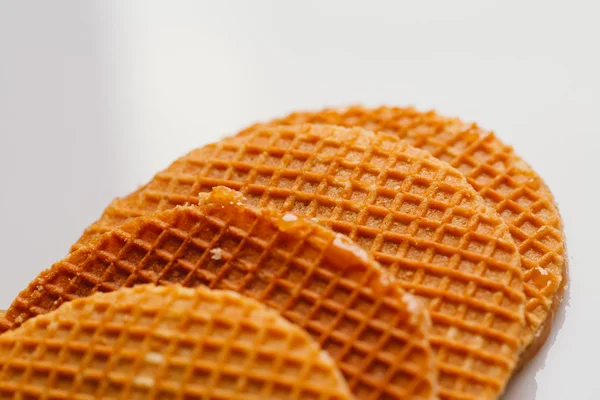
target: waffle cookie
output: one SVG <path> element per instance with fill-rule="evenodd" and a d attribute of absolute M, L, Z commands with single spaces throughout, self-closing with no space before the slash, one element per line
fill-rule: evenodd
<path fill-rule="evenodd" d="M 205 399 L 311 399 L 344 400 L 353 398 L 342 376 L 331 359 L 306 332 L 284 319 L 276 312 L 253 300 L 233 292 L 213 290 L 203 287 L 191 289 L 175 285 L 165 286 L 139 285 L 107 293 L 100 293 L 64 304 L 54 311 L 29 320 L 16 330 L 0 335 L 0 398 L 27 399 Z"/>
<path fill-rule="evenodd" d="M 364 248 L 371 250 L 380 263 L 403 282 L 405 289 L 420 296 L 427 302 L 433 321 L 432 344 L 437 351 L 437 364 L 443 397 L 449 399 L 493 399 L 501 393 L 515 366 L 522 345 L 524 295 L 522 289 L 520 261 L 515 244 L 501 218 L 489 208 L 458 171 L 427 153 L 409 146 L 395 136 L 374 133 L 358 128 L 349 129 L 320 125 L 307 126 L 258 126 L 240 135 L 196 150 L 178 160 L 144 187 L 107 208 L 101 221 L 88 229 L 84 242 L 120 220 L 197 201 L 198 194 L 220 185 L 240 190 L 252 204 L 314 218 L 336 231 L 347 235 Z"/>
<path fill-rule="evenodd" d="M 357 399 L 434 399 L 437 394 L 435 356 L 429 345 L 430 318 L 423 306 L 411 296 L 362 249 L 343 236 L 310 221 L 300 219 L 291 214 L 282 215 L 272 210 L 262 210 L 244 205 L 239 193 L 225 188 L 217 188 L 197 206 L 178 207 L 161 213 L 133 219 L 72 254 L 40 275 L 18 297 L 7 312 L 3 327 L 14 328 L 27 319 L 55 309 L 65 301 L 87 296 L 98 291 L 111 291 L 141 283 L 180 284 L 190 287 L 204 285 L 214 288 L 231 290 L 255 299 L 277 310 L 285 317 L 310 333 L 335 361 Z"/>
<path fill-rule="evenodd" d="M 420 112 L 412 108 L 382 107 L 370 109 L 359 106 L 337 109 L 326 109 L 314 112 L 297 112 L 271 122 L 284 125 L 308 123 L 330 124 L 351 127 L 362 127 L 378 132 L 387 132 L 408 141 L 412 146 L 424 149 L 458 169 L 491 207 L 495 208 L 507 224 L 520 253 L 526 299 L 526 328 L 523 341 L 529 346 L 521 357 L 521 362 L 525 362 L 535 355 L 548 336 L 553 315 L 562 299 L 567 275 L 567 260 L 561 219 L 550 192 L 542 180 L 512 149 L 497 138 L 492 132 L 484 130 L 472 123 L 465 123 L 456 118 L 443 117 L 433 112 Z"/>

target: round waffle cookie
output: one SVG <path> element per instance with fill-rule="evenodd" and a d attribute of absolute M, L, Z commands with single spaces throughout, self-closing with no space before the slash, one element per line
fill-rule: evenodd
<path fill-rule="evenodd" d="M 524 333 L 524 342 L 528 347 L 521 357 L 521 362 L 525 362 L 535 355 L 546 339 L 550 330 L 553 315 L 562 299 L 567 273 L 567 260 L 560 216 L 549 190 L 540 177 L 512 149 L 497 138 L 492 132 L 484 130 L 472 123 L 465 123 L 456 118 L 443 117 L 433 112 L 419 112 L 413 108 L 383 107 L 369 109 L 358 105 L 345 108 L 324 110 L 313 112 L 298 112 L 270 122 L 281 125 L 314 123 L 366 128 L 378 132 L 387 132 L 408 141 L 412 146 L 424 149 L 458 169 L 491 207 L 495 208 L 507 224 L 520 254 L 526 300 L 526 329 Z"/>
<path fill-rule="evenodd" d="M 215 291 L 202 287 L 191 289 L 175 285 L 160 287 L 152 285 L 139 285 L 109 293 L 100 293 L 64 304 L 55 311 L 31 319 L 15 330 L 0 335 L 0 398 L 27 399 L 39 398 L 58 399 L 202 399 L 314 399 L 341 400 L 353 398 L 335 364 L 308 334 L 283 318 L 276 312 L 253 300 L 228 291 Z"/>
<path fill-rule="evenodd" d="M 177 207 L 161 213 L 132 219 L 75 252 L 40 275 L 18 297 L 7 312 L 3 328 L 14 328 L 27 319 L 54 309 L 65 301 L 87 296 L 98 291 L 110 291 L 140 283 L 177 284 L 192 287 L 200 285 L 231 290 L 256 299 L 277 310 L 285 317 L 310 333 L 335 361 L 355 396 L 360 399 L 437 399 L 435 356 L 429 344 L 430 323 L 428 313 L 418 300 L 404 292 L 397 281 L 386 272 L 361 248 L 345 237 L 319 225 L 290 214 L 282 215 L 272 210 L 258 209 L 244 205 L 240 194 L 226 188 L 217 188 L 198 206 Z"/>
<path fill-rule="evenodd" d="M 377 134 L 358 128 L 349 129 L 323 125 L 301 126 L 258 126 L 240 135 L 196 150 L 178 160 L 138 191 L 108 207 L 101 221 L 88 229 L 85 240 L 123 219 L 196 201 L 199 193 L 221 185 L 241 191 L 252 204 L 318 219 L 322 224 L 349 236 L 364 248 L 372 251 L 378 261 L 402 281 L 405 288 L 426 300 L 433 320 L 433 333 L 431 342 L 437 351 L 437 363 L 443 398 L 466 399 L 491 399 L 501 393 L 515 366 L 522 345 L 524 295 L 522 289 L 520 263 L 515 244 L 501 218 L 488 207 L 460 173 L 445 163 L 391 135 Z"/>

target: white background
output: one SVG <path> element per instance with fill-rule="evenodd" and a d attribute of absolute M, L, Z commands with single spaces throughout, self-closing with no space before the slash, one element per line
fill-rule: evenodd
<path fill-rule="evenodd" d="M 164 2 L 142 1 L 15 1 L 0 2 L 0 255 L 0 307 L 4 307 L 37 273 L 65 255 L 70 245 L 113 197 L 130 192 L 179 155 L 247 125 L 295 110 L 359 102 L 369 105 L 411 105 L 473 120 L 494 131 L 534 166 L 554 192 L 565 223 L 568 240 L 571 286 L 547 345 L 514 381 L 504 399 L 597 399 L 600 392 L 598 369 L 600 322 L 598 204 L 600 75 L 600 7 L 598 1 L 423 1 L 419 2 L 277 1 Z"/>

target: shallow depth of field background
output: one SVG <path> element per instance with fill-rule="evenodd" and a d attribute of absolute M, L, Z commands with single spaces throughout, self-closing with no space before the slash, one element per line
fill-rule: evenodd
<path fill-rule="evenodd" d="M 600 170 L 600 129 L 597 121 L 600 98 L 599 3 L 594 1 L 425 1 L 421 2 L 275 1 L 122 1 L 13 1 L 0 2 L 0 255 L 0 308 L 6 308 L 14 296 L 40 271 L 65 255 L 70 245 L 114 197 L 127 194 L 181 154 L 253 123 L 296 110 L 359 103 L 370 105 L 411 105 L 477 121 L 509 143 L 542 175 L 554 193 L 564 219 L 568 238 L 571 284 L 547 345 L 513 382 L 505 398 L 529 400 L 596 399 L 600 390 L 596 359 L 600 358 L 599 269 L 600 233 L 598 174 Z"/>

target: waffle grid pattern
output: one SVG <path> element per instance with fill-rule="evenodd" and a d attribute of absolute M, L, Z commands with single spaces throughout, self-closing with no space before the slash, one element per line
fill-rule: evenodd
<path fill-rule="evenodd" d="M 404 282 L 404 287 L 428 300 L 434 324 L 432 341 L 438 351 L 438 366 L 444 398 L 494 398 L 503 388 L 513 368 L 520 349 L 524 300 L 518 254 L 505 224 L 481 199 L 458 171 L 392 136 L 376 135 L 360 129 L 349 130 L 327 126 L 300 126 L 280 127 L 258 126 L 236 137 L 194 151 L 155 176 L 144 188 L 108 208 L 107 215 L 134 216 L 197 201 L 197 193 L 210 191 L 215 186 L 223 185 L 242 192 L 251 204 L 318 219 L 323 224 L 349 236 L 364 248 L 371 250 L 379 261 Z M 94 225 L 88 233 L 94 234 Z"/>
<path fill-rule="evenodd" d="M 442 117 L 434 112 L 420 112 L 412 108 L 382 107 L 369 110 L 358 105 L 342 109 L 327 109 L 315 112 L 299 112 L 271 122 L 275 124 L 292 124 L 315 123 L 363 127 L 374 131 L 391 133 L 409 142 L 412 146 L 429 151 L 435 157 L 447 162 L 459 170 L 479 193 L 502 217 L 509 227 L 511 234 L 518 246 L 523 272 L 524 289 L 527 298 L 526 309 L 527 329 L 525 343 L 531 342 L 538 331 L 542 329 L 560 300 L 566 274 L 566 261 L 561 219 L 550 192 L 541 179 L 512 149 L 501 142 L 492 132 L 486 131 L 473 124 L 467 124 L 455 118 Z"/>
<path fill-rule="evenodd" d="M 352 398 L 334 363 L 305 332 L 257 302 L 230 292 L 212 291 L 206 288 L 186 289 L 178 286 L 158 287 L 151 285 L 139 285 L 134 288 L 99 294 L 68 303 L 53 312 L 28 321 L 18 329 L 0 336 L 0 398 L 88 399 L 92 398 L 163 399 L 185 398 L 190 399 L 215 398 L 222 399 L 306 399 L 339 400 Z"/>
<path fill-rule="evenodd" d="M 134 219 L 102 237 L 91 245 L 80 249 L 36 279 L 14 302 L 7 316 L 16 326 L 18 321 L 52 310 L 62 302 L 89 295 L 97 291 L 110 291 L 140 283 L 181 284 L 192 287 L 200 285 L 232 290 L 253 298 L 278 310 L 289 320 L 307 330 L 332 357 L 344 375 L 352 392 L 360 399 L 435 399 L 437 389 L 434 356 L 429 346 L 428 336 L 429 324 L 427 314 L 396 284 L 390 282 L 385 272 L 358 247 L 332 232 L 313 223 L 301 220 L 290 222 L 238 204 L 235 198 L 215 204 L 210 203 L 200 207 L 181 207 L 153 216 Z"/>

